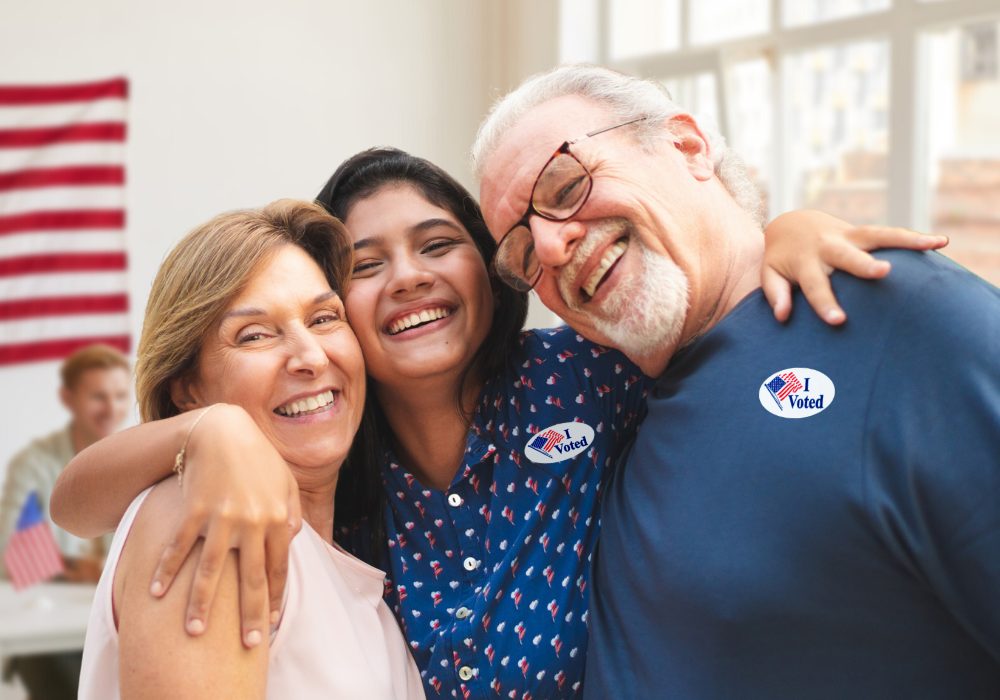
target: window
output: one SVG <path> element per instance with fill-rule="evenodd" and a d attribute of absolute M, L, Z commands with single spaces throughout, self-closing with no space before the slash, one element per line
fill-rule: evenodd
<path fill-rule="evenodd" d="M 1000 22 L 945 28 L 923 34 L 921 43 L 926 69 L 923 81 L 924 104 L 919 107 L 926 116 L 926 151 L 924 193 L 925 210 L 922 218 L 933 232 L 948 235 L 952 242 L 943 252 L 991 282 L 1000 286 L 1000 181 L 1000 78 L 997 74 L 997 34 Z"/>
<path fill-rule="evenodd" d="M 1000 7 L 995 0 L 587 0 L 562 0 L 563 22 L 592 6 L 595 19 L 591 59 L 622 71 L 660 80 L 686 110 L 712 116 L 733 148 L 742 156 L 773 217 L 792 208 L 817 207 L 858 224 L 883 223 L 948 234 L 953 240 L 946 254 L 1000 286 L 1000 102 Z"/>

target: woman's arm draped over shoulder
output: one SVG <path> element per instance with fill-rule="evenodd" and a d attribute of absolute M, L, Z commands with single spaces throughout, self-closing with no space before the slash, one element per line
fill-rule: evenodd
<path fill-rule="evenodd" d="M 177 526 L 164 549 L 156 553 L 160 563 L 146 587 L 154 595 L 163 596 L 200 537 L 204 539 L 191 589 L 185 626 L 195 635 L 206 626 L 223 565 L 230 550 L 238 549 L 243 636 L 249 645 L 269 628 L 269 611 L 279 611 L 283 595 L 290 538 L 301 526 L 298 487 L 285 462 L 243 408 L 221 404 L 206 414 L 190 435 L 186 448 L 183 502 Z M 60 475 L 52 496 L 51 509 L 54 522 L 77 535 L 91 537 L 113 530 L 133 499 L 144 489 L 171 475 L 176 455 L 201 411 L 193 411 L 167 419 L 140 425 L 101 440 L 79 454 Z"/>
<path fill-rule="evenodd" d="M 188 559 L 177 574 L 175 587 L 160 599 L 149 596 L 147 584 L 172 528 L 178 523 L 181 497 L 175 481 L 169 479 L 151 492 L 137 515 L 120 560 L 114 584 L 114 597 L 119 636 L 119 680 L 122 699 L 164 700 L 176 698 L 205 699 L 261 699 L 265 697 L 269 646 L 266 641 L 253 649 L 243 648 L 238 631 L 239 611 L 239 587 L 236 554 L 229 552 L 223 564 L 214 606 L 212 624 L 197 638 L 186 634 L 179 623 L 187 604 L 187 593 L 195 578 L 195 557 Z"/>
<path fill-rule="evenodd" d="M 170 475 L 174 457 L 198 414 L 190 412 L 167 419 L 139 425 L 109 436 L 85 449 L 75 456 L 58 477 L 51 496 L 50 509 L 53 522 L 78 537 L 93 538 L 114 531 L 131 502 L 145 489 Z"/>
<path fill-rule="evenodd" d="M 914 250 L 935 250 L 948 244 L 947 237 L 922 234 L 904 229 L 885 226 L 855 226 L 823 212 L 812 210 L 787 212 L 773 219 L 765 230 L 765 255 L 761 275 L 762 289 L 779 321 L 786 321 L 791 311 L 791 284 L 798 284 L 815 312 L 829 324 L 836 325 L 847 320 L 833 293 L 829 276 L 835 268 L 860 278 L 875 279 L 886 276 L 890 269 L 889 263 L 872 257 L 866 251 L 887 248 L 902 248 Z"/>

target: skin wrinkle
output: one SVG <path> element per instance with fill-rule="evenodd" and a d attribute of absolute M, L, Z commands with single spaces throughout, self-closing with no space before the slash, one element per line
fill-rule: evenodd
<path fill-rule="evenodd" d="M 690 305 L 680 334 L 673 340 L 666 334 L 659 344 L 646 341 L 633 343 L 610 337 L 615 320 L 590 301 L 574 302 L 576 291 L 560 278 L 567 273 L 566 261 L 543 255 L 557 240 L 558 229 L 531 221 L 544 273 L 535 288 L 545 304 L 588 338 L 623 350 L 653 377 L 662 372 L 675 348 L 711 327 L 743 297 L 760 286 L 757 271 L 763 255 L 763 235 L 714 174 L 711 146 L 688 115 L 681 115 L 662 127 L 675 141 L 661 140 L 657 151 L 648 154 L 625 135 L 610 132 L 588 140 L 577 156 L 593 171 L 593 189 L 585 206 L 570 220 L 583 226 L 583 239 L 565 243 L 566 256 L 608 218 L 626 218 L 634 229 L 629 247 L 604 285 L 646 276 L 638 240 L 654 255 L 679 267 L 688 280 Z M 545 161 L 568 135 L 599 128 L 607 117 L 605 110 L 583 98 L 570 96 L 555 99 L 534 108 L 508 131 L 485 166 L 482 190 L 485 217 L 493 233 L 505 232 L 522 215 L 510 203 L 525 197 Z"/>

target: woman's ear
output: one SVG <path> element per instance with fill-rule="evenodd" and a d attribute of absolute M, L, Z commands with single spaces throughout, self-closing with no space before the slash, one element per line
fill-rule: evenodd
<path fill-rule="evenodd" d="M 170 387 L 171 400 L 181 412 L 186 412 L 199 407 L 202 405 L 196 396 L 196 392 L 191 377 L 187 376 L 171 380 Z"/>

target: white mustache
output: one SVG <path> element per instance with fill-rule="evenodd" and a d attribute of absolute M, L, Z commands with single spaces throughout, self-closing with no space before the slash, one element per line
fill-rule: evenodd
<path fill-rule="evenodd" d="M 560 293 L 568 307 L 575 311 L 579 310 L 582 300 L 576 281 L 580 271 L 595 251 L 615 241 L 624 236 L 631 238 L 635 230 L 631 223 L 626 219 L 618 217 L 603 220 L 592 226 L 588 227 L 585 237 L 578 242 L 573 254 L 573 258 L 565 265 L 558 279 L 558 286 Z"/>

